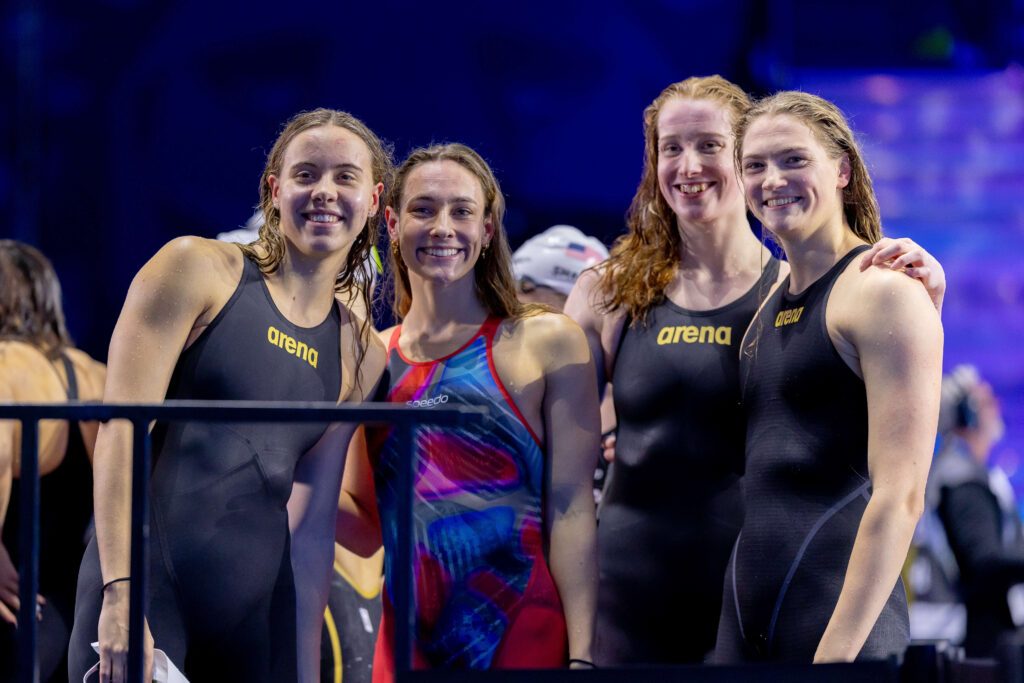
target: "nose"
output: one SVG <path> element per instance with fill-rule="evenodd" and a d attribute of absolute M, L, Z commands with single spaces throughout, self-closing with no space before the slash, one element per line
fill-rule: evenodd
<path fill-rule="evenodd" d="M 768 164 L 762 179 L 762 187 L 766 190 L 775 190 L 781 188 L 786 184 L 785 179 L 777 167 L 773 164 Z"/>
<path fill-rule="evenodd" d="M 328 202 L 337 199 L 337 189 L 333 179 L 328 174 L 324 174 L 315 185 L 313 188 L 312 197 L 314 201 Z"/>
<path fill-rule="evenodd" d="M 430 226 L 430 234 L 435 237 L 450 237 L 454 235 L 452 221 L 447 211 L 439 211 L 435 219 Z"/>
<path fill-rule="evenodd" d="M 679 171 L 682 176 L 687 177 L 698 175 L 702 169 L 699 156 L 696 150 L 692 149 L 686 149 L 681 152 L 680 158 Z"/>

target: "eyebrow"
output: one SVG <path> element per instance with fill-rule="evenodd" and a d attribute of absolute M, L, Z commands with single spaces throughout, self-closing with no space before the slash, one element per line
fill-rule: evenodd
<path fill-rule="evenodd" d="M 363 168 L 359 165 L 351 162 L 346 162 L 330 167 L 334 170 L 351 170 L 359 172 L 363 172 Z M 293 169 L 306 166 L 317 167 L 319 165 L 312 161 L 304 160 L 295 162 L 291 167 Z"/>
<path fill-rule="evenodd" d="M 471 197 L 461 196 L 454 197 L 449 200 L 439 198 L 435 195 L 427 194 L 422 194 L 409 198 L 407 201 L 411 203 L 415 201 L 447 201 L 451 203 L 467 203 L 476 204 L 478 201 Z"/>
<path fill-rule="evenodd" d="M 808 152 L 808 148 L 800 147 L 790 147 L 780 150 L 767 152 L 767 155 L 785 155 L 797 152 L 806 153 Z M 766 156 L 766 154 L 750 154 L 744 153 L 743 158 L 761 157 Z"/>

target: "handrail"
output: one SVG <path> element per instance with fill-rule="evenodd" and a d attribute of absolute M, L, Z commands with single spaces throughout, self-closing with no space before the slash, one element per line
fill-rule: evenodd
<path fill-rule="evenodd" d="M 124 419 L 133 423 L 133 437 L 131 573 L 133 580 L 130 596 L 128 680 L 133 683 L 143 682 L 142 636 L 144 621 L 144 598 L 148 591 L 148 562 L 150 441 L 149 424 L 154 421 L 244 422 L 327 422 L 390 423 L 396 427 L 400 452 L 404 447 L 410 454 L 400 471 L 400 481 L 411 493 L 413 468 L 412 429 L 415 424 L 454 425 L 486 416 L 485 408 L 446 406 L 426 410 L 403 405 L 366 403 L 358 405 L 340 405 L 327 402 L 275 403 L 271 402 L 171 401 L 155 404 L 73 402 L 0 404 L 0 419 L 20 420 L 22 424 L 20 526 L 19 595 L 21 603 L 18 616 L 18 680 L 24 683 L 38 682 L 37 629 L 35 598 L 39 591 L 38 578 L 39 521 L 38 422 L 42 419 L 85 421 Z M 400 676 L 411 669 L 412 579 L 411 557 L 412 496 L 401 496 L 400 501 L 394 594 L 396 617 L 396 671 Z"/>

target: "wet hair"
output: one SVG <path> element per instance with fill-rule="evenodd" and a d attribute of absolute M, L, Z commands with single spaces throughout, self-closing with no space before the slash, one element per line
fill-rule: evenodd
<path fill-rule="evenodd" d="M 520 316 L 531 308 L 520 303 L 517 297 L 516 285 L 511 266 L 511 252 L 503 223 L 505 203 L 498 181 L 486 161 L 470 147 L 457 143 L 446 143 L 415 149 L 398 168 L 386 205 L 400 216 L 403 191 L 410 174 L 417 167 L 430 162 L 451 161 L 466 169 L 479 181 L 484 199 L 485 218 L 493 224 L 493 233 L 489 246 L 479 257 L 474 266 L 475 293 L 490 315 L 504 318 Z M 393 295 L 393 311 L 396 319 L 405 318 L 411 306 L 412 295 L 407 267 L 397 249 L 397 242 L 392 242 L 389 252 L 389 258 Z"/>
<path fill-rule="evenodd" d="M 274 207 L 269 180 L 270 175 L 281 177 L 287 146 L 302 132 L 324 126 L 336 126 L 352 132 L 367 146 L 371 156 L 372 184 L 383 183 L 386 192 L 393 174 L 392 150 L 358 118 L 346 112 L 330 109 L 320 108 L 298 113 L 286 122 L 268 155 L 259 185 L 260 201 L 259 206 L 264 219 L 255 243 L 239 246 L 245 254 L 256 262 L 264 274 L 273 272 L 279 267 L 285 252 L 285 241 L 280 229 L 280 211 Z M 335 291 L 348 291 L 359 281 L 363 263 L 371 256 L 371 249 L 379 238 L 383 212 L 378 208 L 376 214 L 368 216 L 366 223 L 351 245 L 345 264 L 336 277 Z M 363 291 L 367 311 L 370 310 L 370 292 Z"/>
<path fill-rule="evenodd" d="M 837 159 L 845 155 L 849 161 L 851 174 L 849 182 L 842 192 L 844 218 L 854 234 L 870 244 L 877 242 L 882 236 L 880 213 L 872 182 L 855 136 L 842 112 L 832 103 L 820 97 L 808 93 L 796 91 L 784 91 L 757 101 L 735 125 L 735 156 L 738 169 L 742 159 L 743 138 L 754 120 L 766 116 L 789 115 L 807 125 L 831 159 Z"/>
<path fill-rule="evenodd" d="M 13 240 L 0 240 L 0 340 L 21 341 L 35 346 L 51 358 L 57 357 L 63 349 L 74 345 L 67 331 L 62 306 L 62 297 L 60 284 L 51 262 L 35 247 Z"/>
<path fill-rule="evenodd" d="M 645 142 L 643 172 L 637 189 L 627 213 L 628 232 L 618 239 L 612 249 L 610 258 L 603 268 L 600 283 L 601 308 L 606 312 L 625 307 L 633 321 L 643 321 L 649 309 L 663 300 L 665 290 L 673 280 L 679 262 L 682 242 L 674 213 L 661 193 L 658 181 L 658 117 L 664 105 L 675 98 L 711 101 L 727 109 L 732 125 L 744 114 L 751 104 L 749 97 L 742 89 L 718 75 L 690 78 L 667 86 L 643 112 L 643 125 Z"/>

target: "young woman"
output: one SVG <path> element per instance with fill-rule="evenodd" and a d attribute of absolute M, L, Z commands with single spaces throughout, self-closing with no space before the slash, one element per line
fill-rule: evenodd
<path fill-rule="evenodd" d="M 478 154 L 464 145 L 450 144 L 416 150 L 400 167 L 385 211 L 396 287 L 395 312 L 402 324 L 381 334 L 388 345 L 388 368 L 382 394 L 389 401 L 427 408 L 437 405 L 485 405 L 491 413 L 487 422 L 454 429 L 417 428 L 414 441 L 418 460 L 414 496 L 415 666 L 486 669 L 589 665 L 596 582 L 594 507 L 590 484 L 599 428 L 595 375 L 584 335 L 568 318 L 518 303 L 503 224 L 504 200 L 492 171 Z M 372 471 L 345 477 L 352 528 L 341 538 L 365 553 L 379 545 L 383 530 L 386 586 L 394 574 L 398 454 L 387 430 L 369 434 Z M 387 592 L 373 679 L 392 680 L 394 625 Z"/>
<path fill-rule="evenodd" d="M 605 267 L 582 273 L 565 309 L 585 330 L 600 373 L 612 382 L 618 425 L 615 463 L 602 503 L 599 543 L 600 578 L 595 655 L 602 665 L 702 662 L 715 644 L 723 575 L 743 517 L 739 477 L 743 470 L 744 442 L 738 365 L 740 340 L 769 287 L 788 272 L 787 264 L 776 262 L 750 228 L 733 155 L 733 126 L 751 105 L 743 90 L 718 76 L 691 78 L 668 86 L 644 112 L 645 155 L 643 175 L 628 214 L 629 231 L 617 242 Z M 939 264 L 910 240 L 882 240 L 858 262 L 862 268 L 881 263 L 924 281 L 940 306 L 945 281 Z"/>
<path fill-rule="evenodd" d="M 299 114 L 289 121 L 271 149 L 259 188 L 265 220 L 258 242 L 244 247 L 191 237 L 173 240 L 146 264 L 133 281 L 111 341 L 105 399 L 114 402 L 157 402 L 167 399 L 360 401 L 372 389 L 383 367 L 383 351 L 363 333 L 367 327 L 336 301 L 336 291 L 347 291 L 375 240 L 379 202 L 390 170 L 389 153 L 361 121 L 343 112 L 321 109 Z M 149 627 L 153 638 L 190 680 L 313 681 L 319 677 L 320 634 L 333 555 L 332 530 L 350 425 L 160 423 L 153 432 L 152 510 Z M 129 428 L 111 423 L 100 428 L 96 460 L 96 541 L 89 546 L 80 573 L 70 668 L 71 680 L 78 680 L 97 658 L 88 644 L 99 640 L 100 681 L 124 681 L 127 645 L 131 464 Z"/>
<path fill-rule="evenodd" d="M 749 207 L 784 249 L 792 270 L 766 300 L 748 330 L 741 360 L 742 400 L 747 417 L 744 492 L 747 514 L 726 577 L 716 658 L 720 663 L 759 660 L 823 662 L 886 657 L 905 648 L 909 638 L 906 598 L 899 576 L 921 508 L 937 422 L 941 376 L 942 330 L 937 312 L 923 287 L 889 268 L 858 268 L 857 261 L 881 236 L 879 210 L 862 155 L 842 114 L 833 104 L 807 93 L 783 92 L 759 102 L 738 122 L 736 154 Z"/>
<path fill-rule="evenodd" d="M 0 402 L 44 403 L 71 400 L 99 400 L 102 396 L 105 367 L 74 347 L 65 325 L 59 281 L 49 260 L 34 247 L 11 240 L 0 240 Z M 92 455 L 98 424 L 49 421 L 39 422 L 40 520 L 40 583 L 38 649 L 40 680 L 66 680 L 65 658 L 73 617 L 76 579 L 92 514 Z M 0 420 L 0 668 L 0 681 L 14 681 L 16 658 L 16 623 L 19 607 L 19 483 L 21 423 Z"/>

